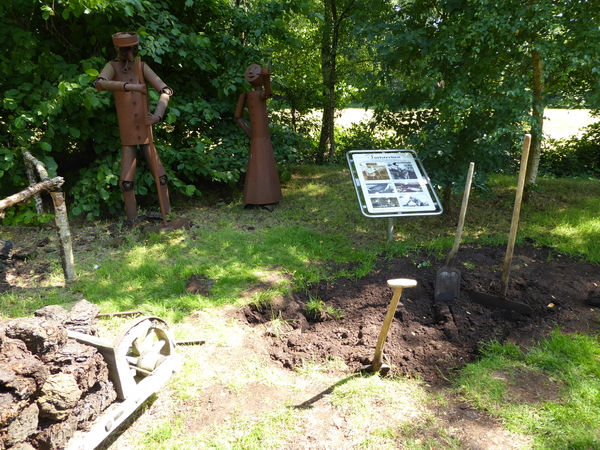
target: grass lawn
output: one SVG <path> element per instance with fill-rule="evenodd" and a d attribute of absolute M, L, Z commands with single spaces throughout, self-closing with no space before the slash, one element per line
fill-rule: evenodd
<path fill-rule="evenodd" d="M 15 289 L 0 294 L 0 319 L 30 316 L 36 309 L 49 304 L 71 305 L 84 298 L 100 307 L 103 313 L 134 310 L 166 319 L 177 339 L 203 339 L 204 345 L 179 347 L 185 363 L 164 388 L 137 412 L 135 422 L 108 440 L 104 448 L 117 449 L 412 449 L 600 449 L 600 344 L 597 335 L 555 333 L 528 349 L 497 342 L 482 343 L 482 359 L 465 367 L 449 388 L 434 390 L 420 379 L 401 377 L 357 376 L 340 360 L 307 361 L 294 372 L 273 363 L 265 352 L 263 332 L 276 338 L 287 325 L 276 317 L 261 329 L 245 327 L 236 318 L 241 306 L 279 301 L 317 281 L 342 276 L 358 279 L 371 271 L 377 258 L 402 256 L 421 249 L 445 255 L 454 239 L 455 221 L 445 216 L 402 219 L 394 229 L 394 242 L 386 243 L 386 221 L 361 216 L 347 167 L 295 167 L 292 178 L 284 187 L 284 201 L 272 212 L 243 209 L 239 195 L 229 203 L 192 202 L 175 204 L 173 217 L 189 217 L 195 225 L 191 230 L 149 235 L 134 229 L 115 242 L 114 231 L 120 227 L 120 220 L 72 223 L 78 281 L 65 286 L 56 253 L 40 253 L 49 270 L 42 276 L 33 269 L 6 278 Z M 534 199 L 523 207 L 518 237 L 594 263 L 600 263 L 600 180 L 547 180 L 541 179 Z M 462 243 L 505 245 L 512 212 L 516 177 L 502 175 L 492 177 L 492 197 L 472 195 Z M 1 228 L 2 236 L 23 247 L 48 235 L 55 246 L 57 238 L 50 228 Z M 551 382 L 553 395 L 514 402 L 514 392 L 520 388 L 534 390 Z M 186 292 L 186 281 L 200 273 L 212 282 L 209 294 Z M 110 338 L 130 319 L 124 316 L 101 320 L 102 334 Z M 531 385 L 518 384 L 523 379 L 540 381 Z M 441 415 L 439 410 L 454 411 L 457 415 Z M 461 199 L 455 199 L 455 212 Z"/>

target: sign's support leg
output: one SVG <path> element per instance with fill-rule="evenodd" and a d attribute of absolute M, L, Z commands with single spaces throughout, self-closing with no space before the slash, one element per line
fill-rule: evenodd
<path fill-rule="evenodd" d="M 391 243 L 393 240 L 393 235 L 394 223 L 395 219 L 394 217 L 390 217 L 389 219 L 388 217 L 388 224 L 387 231 L 388 243 Z"/>

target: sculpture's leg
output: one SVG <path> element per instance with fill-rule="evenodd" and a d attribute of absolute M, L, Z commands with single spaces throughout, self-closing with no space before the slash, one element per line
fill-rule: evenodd
<path fill-rule="evenodd" d="M 127 220 L 134 220 L 137 216 L 137 208 L 135 196 L 134 187 L 136 168 L 136 154 L 137 150 L 136 146 L 129 145 L 122 147 L 122 154 L 120 180 L 120 185 L 123 192 Z"/>
<path fill-rule="evenodd" d="M 159 196 L 163 199 L 165 211 L 165 215 L 170 213 L 170 203 L 168 189 L 168 181 L 166 173 L 163 165 L 157 153 L 156 149 L 154 145 L 143 145 L 142 149 L 145 159 L 147 163 L 150 168 L 154 167 L 155 160 L 157 164 L 159 183 L 160 181 L 160 191 Z M 152 175 L 156 177 L 156 173 Z"/>

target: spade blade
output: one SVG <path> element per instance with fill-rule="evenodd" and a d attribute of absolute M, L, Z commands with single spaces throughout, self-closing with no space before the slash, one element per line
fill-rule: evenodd
<path fill-rule="evenodd" d="M 460 294 L 460 286 L 461 274 L 458 269 L 450 267 L 442 267 L 437 272 L 435 288 L 435 302 L 447 302 L 458 298 Z"/>
<path fill-rule="evenodd" d="M 528 315 L 532 314 L 533 310 L 530 306 L 523 303 L 512 301 L 500 296 L 496 296 L 480 292 L 473 291 L 471 294 L 471 299 L 477 303 L 487 307 L 499 308 L 502 309 L 515 311 L 525 315 Z"/>

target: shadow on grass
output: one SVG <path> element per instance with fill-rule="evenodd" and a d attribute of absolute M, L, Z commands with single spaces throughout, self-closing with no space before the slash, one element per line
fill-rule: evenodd
<path fill-rule="evenodd" d="M 350 381 L 361 376 L 361 374 L 354 374 L 335 383 L 331 386 L 311 398 L 300 404 L 291 406 L 291 408 L 298 409 L 310 409 L 314 406 L 312 405 L 317 402 L 327 395 L 332 394 L 337 387 L 341 386 Z"/>

